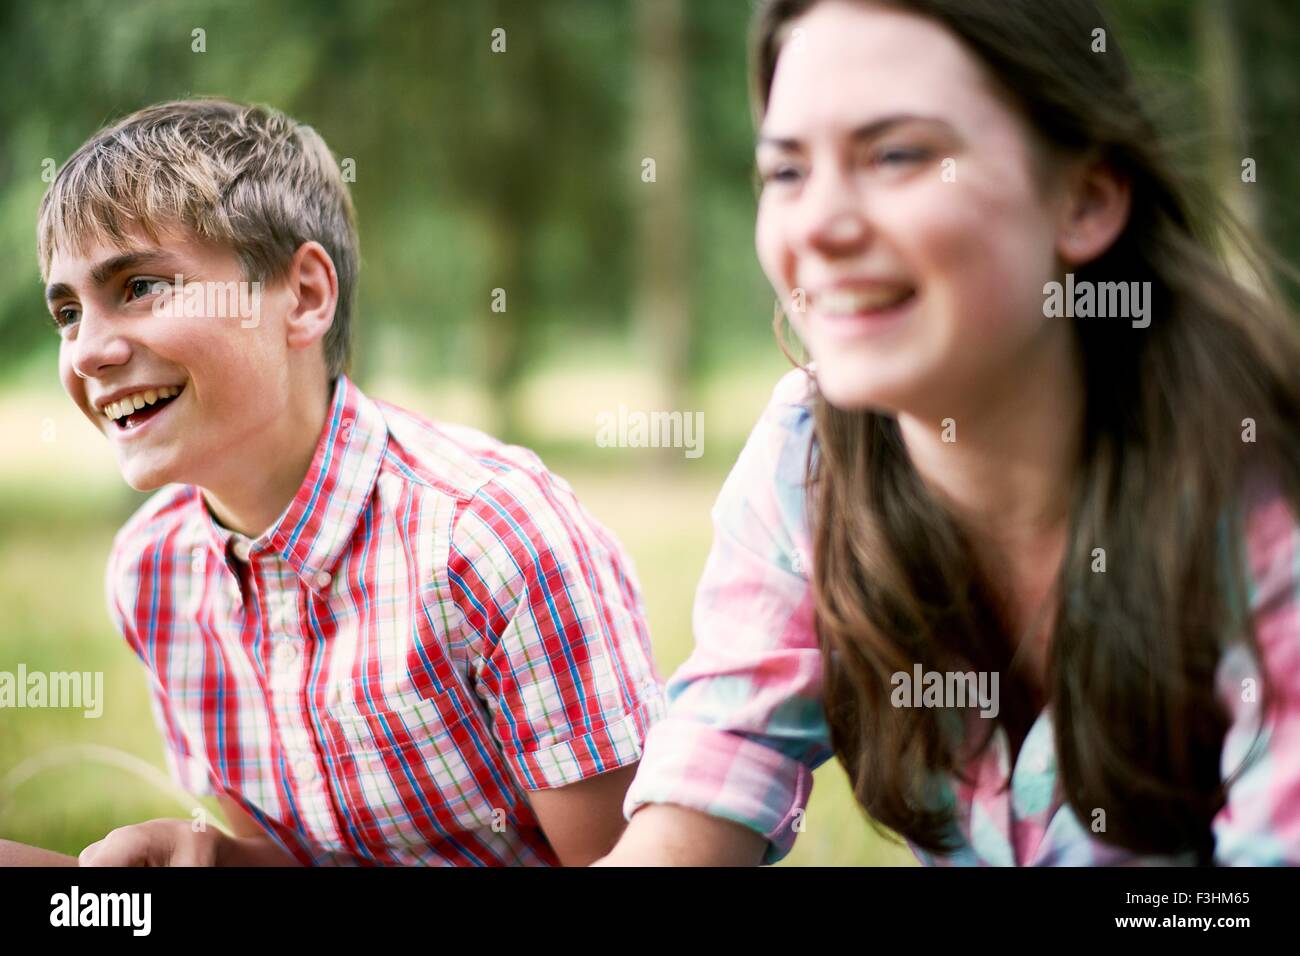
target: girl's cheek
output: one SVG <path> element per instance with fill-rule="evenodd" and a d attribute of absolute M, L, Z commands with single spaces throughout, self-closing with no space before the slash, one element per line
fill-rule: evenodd
<path fill-rule="evenodd" d="M 782 273 L 783 249 L 784 245 L 776 215 L 772 210 L 769 203 L 760 201 L 755 230 L 755 246 L 760 265 L 766 277 L 776 293 L 783 298 L 788 294 L 788 279 Z"/>
<path fill-rule="evenodd" d="M 963 204 L 955 194 L 950 194 L 950 201 L 916 211 L 910 220 L 910 228 L 896 233 L 908 239 L 905 254 L 913 271 L 912 278 L 923 287 L 944 292 L 956 308 L 962 310 L 966 320 L 995 321 L 1013 301 L 1024 299 L 1018 287 L 1023 284 L 1024 274 L 1016 265 L 1018 243 L 1008 241 L 1007 224 L 1001 221 L 994 210 L 975 204 Z"/>

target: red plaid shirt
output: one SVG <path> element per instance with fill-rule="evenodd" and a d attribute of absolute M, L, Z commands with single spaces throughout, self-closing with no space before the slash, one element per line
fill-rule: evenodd
<path fill-rule="evenodd" d="M 371 401 L 341 376 L 312 464 L 293 501 L 270 529 L 253 541 L 216 523 L 196 486 L 171 485 L 154 495 L 116 536 L 106 576 L 109 605 L 121 632 L 148 669 L 154 709 L 172 774 L 190 792 L 230 796 L 303 863 L 448 864 L 553 864 L 558 862 L 529 806 L 525 791 L 563 786 L 638 761 L 647 727 L 662 713 L 663 701 L 632 565 L 617 543 L 534 454 L 463 427 L 432 423 L 387 403 Z"/>

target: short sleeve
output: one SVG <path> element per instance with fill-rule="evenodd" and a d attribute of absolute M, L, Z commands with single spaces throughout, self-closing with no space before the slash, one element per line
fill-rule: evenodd
<path fill-rule="evenodd" d="M 803 515 L 806 460 L 812 433 L 811 413 L 802 400 L 808 386 L 799 369 L 784 377 L 742 451 L 713 508 L 714 540 L 694 604 L 695 647 L 690 657 L 668 682 L 668 715 L 651 730 L 641 765 L 624 803 L 627 818 L 649 803 L 675 804 L 739 823 L 763 835 L 769 842 L 763 863 L 777 862 L 791 850 L 812 786 L 812 771 L 832 755 L 821 699 L 821 655 L 815 639 L 813 602 Z"/>
<path fill-rule="evenodd" d="M 1265 713 L 1259 661 L 1239 642 L 1225 654 L 1219 668 L 1218 685 L 1232 719 L 1221 754 L 1224 779 L 1229 781 L 1226 802 L 1213 821 L 1216 863 L 1221 865 L 1300 866 L 1300 529 L 1284 497 L 1274 496 L 1250 512 L 1246 533 L 1251 609 L 1257 643 L 1275 699 Z"/>
<path fill-rule="evenodd" d="M 537 465 L 509 468 L 481 487 L 456 518 L 448 564 L 453 598 L 461 614 L 465 640 L 475 647 L 475 690 L 487 706 L 492 730 L 520 785 L 526 790 L 556 788 L 638 762 L 647 730 L 664 712 L 663 690 L 655 668 L 641 596 L 632 563 L 613 536 L 584 509 L 566 482 Z"/>
<path fill-rule="evenodd" d="M 106 569 L 105 586 L 108 609 L 118 631 L 145 667 L 152 716 L 162 739 L 165 764 L 172 779 L 185 791 L 196 796 L 214 795 L 206 762 L 195 756 L 179 723 L 171 711 L 165 692 L 151 666 L 144 647 L 126 609 L 135 605 L 136 578 L 128 562 L 124 562 L 115 541 Z"/>

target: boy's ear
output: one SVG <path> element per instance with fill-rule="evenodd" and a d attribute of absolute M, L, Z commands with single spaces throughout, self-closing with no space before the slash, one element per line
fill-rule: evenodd
<path fill-rule="evenodd" d="M 286 284 L 293 302 L 285 316 L 286 344 L 292 349 L 306 348 L 323 338 L 332 323 L 338 296 L 338 278 L 332 259 L 320 243 L 309 240 L 297 249 L 287 271 Z"/>

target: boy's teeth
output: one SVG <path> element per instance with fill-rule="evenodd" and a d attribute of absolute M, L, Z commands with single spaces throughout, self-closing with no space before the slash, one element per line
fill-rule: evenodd
<path fill-rule="evenodd" d="M 818 298 L 819 312 L 835 315 L 851 315 L 869 311 L 875 311 L 890 307 L 902 301 L 911 294 L 911 289 L 903 288 L 864 291 L 846 290 L 832 290 L 821 294 Z"/>
<path fill-rule="evenodd" d="M 123 417 L 165 398 L 174 397 L 180 393 L 181 387 L 166 386 L 156 389 L 148 389 L 134 394 L 104 406 L 103 412 L 109 420 L 115 420 Z"/>

